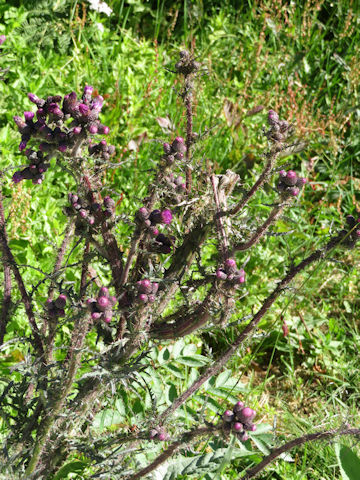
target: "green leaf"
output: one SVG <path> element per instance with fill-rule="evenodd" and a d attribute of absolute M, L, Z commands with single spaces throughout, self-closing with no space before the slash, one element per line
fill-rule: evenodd
<path fill-rule="evenodd" d="M 177 397 L 178 396 L 176 388 L 174 384 L 171 384 L 168 393 L 168 398 L 170 403 L 174 403 L 173 402 Z"/>
<path fill-rule="evenodd" d="M 187 344 L 189 345 L 185 345 L 182 351 L 182 356 L 191 356 L 196 353 L 197 349 L 196 345 L 192 344 Z"/>
<path fill-rule="evenodd" d="M 193 354 L 190 356 L 183 356 L 178 358 L 177 361 L 178 362 L 184 365 L 186 365 L 192 367 L 200 367 L 205 365 L 209 363 L 210 361 L 208 358 L 198 354 Z"/>
<path fill-rule="evenodd" d="M 87 465 L 85 462 L 79 461 L 72 461 L 61 468 L 53 478 L 53 480 L 60 480 L 64 479 L 71 473 L 76 473 L 81 474 Z"/>
<path fill-rule="evenodd" d="M 217 387 L 221 387 L 225 386 L 227 381 L 232 374 L 231 370 L 227 370 L 229 369 L 226 370 L 218 375 L 216 379 L 215 386 Z"/>
<path fill-rule="evenodd" d="M 176 377 L 180 379 L 184 379 L 185 377 L 181 369 L 171 364 L 166 364 L 168 365 L 163 365 L 162 367 L 169 371 Z"/>
<path fill-rule="evenodd" d="M 360 460 L 358 456 L 348 447 L 344 445 L 335 444 L 335 451 L 338 461 L 343 480 L 359 480 L 360 470 Z"/>
<path fill-rule="evenodd" d="M 269 455 L 270 453 L 270 451 L 267 445 L 267 442 L 263 441 L 260 437 L 252 436 L 251 437 L 255 444 L 261 452 L 265 455 Z"/>

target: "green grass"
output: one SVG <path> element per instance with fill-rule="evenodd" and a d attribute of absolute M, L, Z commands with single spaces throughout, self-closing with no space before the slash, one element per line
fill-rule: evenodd
<path fill-rule="evenodd" d="M 81 90 L 85 84 L 93 85 L 107 99 L 101 120 L 112 129 L 108 141 L 116 145 L 119 167 L 107 173 L 107 189 L 125 197 L 117 212 L 130 217 L 144 195 L 161 148 L 157 141 L 169 139 L 155 118 L 169 116 L 175 127 L 170 136 L 184 133 L 185 119 L 180 110 L 181 104 L 173 88 L 175 77 L 163 67 L 171 69 L 179 49 L 193 46 L 205 68 L 197 87 L 195 131 L 213 128 L 196 153 L 199 158 L 210 158 L 218 172 L 231 168 L 240 174 L 246 186 L 251 185 L 263 167 L 261 153 L 265 145 L 261 130 L 267 109 L 273 108 L 295 123 L 300 134 L 309 144 L 305 151 L 281 161 L 310 179 L 299 201 L 276 226 L 276 232 L 293 231 L 291 235 L 267 238 L 252 252 L 246 268 L 248 295 L 237 303 L 238 318 L 258 308 L 262 301 L 291 264 L 326 242 L 329 235 L 343 224 L 345 215 L 360 209 L 359 116 L 359 36 L 355 21 L 360 12 L 354 1 L 270 2 L 230 2 L 206 4 L 208 2 L 127 2 L 116 0 L 110 3 L 115 13 L 109 18 L 87 9 L 85 16 L 80 2 L 68 1 L 64 10 L 54 1 L 55 11 L 37 8 L 29 2 L 1 2 L 0 9 L 4 19 L 0 31 L 7 36 L 0 62 L 10 69 L 0 84 L 0 131 L 4 194 L 7 213 L 12 210 L 8 228 L 12 248 L 18 262 L 47 271 L 51 268 L 51 250 L 62 232 L 64 191 L 75 187 L 67 172 L 49 170 L 42 186 L 34 187 L 26 182 L 13 187 L 9 167 L 23 163 L 18 151 L 19 137 L 11 117 L 31 108 L 26 96 L 30 91 L 40 96 Z M 355 426 L 358 413 L 360 379 L 358 370 L 359 320 L 359 249 L 351 252 L 339 252 L 305 272 L 279 300 L 262 322 L 258 333 L 229 364 L 233 374 L 244 386 L 244 396 L 259 412 L 260 418 L 271 424 L 276 413 L 278 441 L 286 436 L 313 431 L 316 427 L 331 428 L 350 418 Z M 277 462 L 260 479 L 314 480 L 341 478 L 332 446 L 322 443 L 303 447 L 291 453 L 295 463 Z M 215 327 L 192 338 L 198 344 L 197 353 L 216 356 L 236 334 L 237 328 L 222 329 Z M 245 212 L 257 224 L 269 210 L 262 206 L 276 198 L 268 187 L 259 193 Z M 182 366 L 179 373 L 185 377 L 180 383 L 171 371 L 163 372 L 167 382 L 182 391 L 196 374 L 196 369 Z M 206 400 L 203 389 L 182 413 L 188 426 Z M 26 322 L 18 308 L 11 323 L 8 338 L 26 329 Z M 245 461 L 234 460 L 222 473 L 224 480 L 238 478 Z M 44 277 L 39 272 L 24 269 L 24 279 L 33 285 Z M 129 411 L 121 421 L 130 424 L 142 419 L 146 413 L 139 411 L 133 414 Z M 45 297 L 45 288 L 40 287 L 36 300 L 39 313 Z M 266 108 L 252 117 L 245 114 L 260 104 Z M 130 140 L 140 141 L 138 152 L 128 150 Z M 284 319 L 289 327 L 289 336 L 283 337 L 281 326 Z M 128 229 L 119 226 L 125 245 Z M 253 157 L 253 166 L 246 166 L 245 155 Z M 228 405 L 225 399 L 215 399 L 220 408 Z M 103 34 L 95 27 L 96 21 L 105 25 Z M 210 418 L 215 414 L 216 406 L 206 410 Z M 238 256 L 239 264 L 248 257 L 246 253 Z M 352 446 L 351 439 L 340 441 Z"/>

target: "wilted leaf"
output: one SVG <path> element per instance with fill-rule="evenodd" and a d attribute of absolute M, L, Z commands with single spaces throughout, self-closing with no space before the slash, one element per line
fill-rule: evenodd
<path fill-rule="evenodd" d="M 241 122 L 241 118 L 239 114 L 238 105 L 233 103 L 229 100 L 225 98 L 223 109 L 224 115 L 228 126 L 231 127 L 235 127 L 235 128 L 239 126 Z"/>
<path fill-rule="evenodd" d="M 174 126 L 174 125 L 168 116 L 166 117 L 156 117 L 156 120 L 157 122 L 164 132 L 169 133 L 173 131 L 175 127 Z"/>

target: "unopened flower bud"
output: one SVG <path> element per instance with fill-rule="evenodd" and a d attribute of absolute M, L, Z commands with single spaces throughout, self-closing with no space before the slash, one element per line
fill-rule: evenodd
<path fill-rule="evenodd" d="M 217 278 L 217 279 L 221 280 L 225 280 L 227 279 L 227 275 L 224 270 L 220 269 L 218 269 L 215 274 Z"/>
<path fill-rule="evenodd" d="M 149 279 L 144 279 L 137 282 L 137 284 L 139 293 L 143 293 L 148 294 L 152 293 L 152 285 Z"/>
<path fill-rule="evenodd" d="M 225 271 L 228 273 L 235 273 L 236 269 L 236 263 L 235 259 L 231 258 L 227 258 L 225 262 Z"/>
<path fill-rule="evenodd" d="M 54 301 L 56 307 L 60 309 L 63 309 L 65 307 L 67 299 L 66 295 L 62 294 Z"/>
<path fill-rule="evenodd" d="M 297 175 L 294 171 L 290 170 L 289 170 L 283 180 L 286 185 L 291 186 L 295 185 L 297 181 Z"/>
<path fill-rule="evenodd" d="M 243 430 L 243 426 L 242 423 L 239 422 L 235 422 L 232 426 L 235 431 L 238 432 L 239 432 Z"/>
<path fill-rule="evenodd" d="M 293 196 L 297 196 L 300 192 L 299 188 L 297 187 L 293 187 L 289 189 L 289 193 Z"/>
<path fill-rule="evenodd" d="M 158 431 L 155 429 L 151 429 L 149 433 L 149 438 L 152 439 L 156 438 L 158 435 Z"/>
<path fill-rule="evenodd" d="M 256 415 L 256 412 L 249 407 L 245 407 L 236 414 L 238 419 L 244 423 L 248 423 L 252 421 Z"/>
<path fill-rule="evenodd" d="M 140 294 L 138 297 L 139 302 L 144 303 L 144 304 L 148 302 L 148 296 L 145 294 Z"/>
<path fill-rule="evenodd" d="M 269 110 L 268 115 L 268 122 L 271 127 L 279 122 L 279 117 L 277 113 L 273 110 Z"/>
<path fill-rule="evenodd" d="M 105 296 L 99 296 L 97 300 L 97 308 L 101 311 L 105 311 L 109 304 L 109 299 Z"/>
<path fill-rule="evenodd" d="M 171 152 L 171 147 L 169 143 L 165 143 L 164 142 L 163 147 L 165 154 L 170 154 Z"/>
<path fill-rule="evenodd" d="M 226 410 L 223 414 L 223 416 L 222 417 L 225 422 L 231 422 L 233 420 L 234 416 L 233 412 L 229 410 Z"/>

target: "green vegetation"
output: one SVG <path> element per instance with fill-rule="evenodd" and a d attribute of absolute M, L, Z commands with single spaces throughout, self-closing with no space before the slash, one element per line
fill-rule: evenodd
<path fill-rule="evenodd" d="M 121 396 L 108 395 L 107 407 L 94 415 L 93 432 L 116 431 L 124 433 L 144 423 L 155 403 L 166 407 L 193 382 L 210 359 L 218 357 L 240 330 L 236 323 L 249 311 L 256 311 L 290 266 L 321 245 L 344 224 L 345 215 L 360 212 L 360 52 L 359 7 L 356 1 L 331 2 L 326 0 L 237 2 L 110 0 L 111 16 L 91 10 L 88 1 L 0 0 L 0 33 L 7 36 L 1 48 L 0 117 L 1 178 L 9 243 L 18 264 L 33 266 L 22 270 L 24 280 L 36 290 L 33 301 L 38 316 L 47 297 L 43 273 L 52 271 L 54 247 L 59 247 L 63 233 L 65 193 L 75 187 L 72 177 L 64 170 L 49 169 L 43 184 L 35 187 L 29 181 L 13 184 L 11 178 L 17 167 L 25 162 L 18 148 L 20 138 L 12 117 L 32 108 L 26 94 L 30 91 L 41 97 L 83 90 L 84 85 L 92 85 L 106 99 L 100 120 L 110 127 L 109 142 L 117 147 L 115 165 L 103 173 L 103 184 L 118 204 L 116 213 L 126 218 L 140 207 L 164 141 L 184 133 L 186 122 L 177 93 L 177 81 L 171 71 L 179 49 L 188 48 L 204 66 L 196 85 L 194 131 L 205 134 L 197 157 L 203 159 L 203 167 L 219 173 L 231 168 L 240 175 L 245 189 L 252 185 L 263 168 L 265 139 L 261 132 L 269 108 L 295 124 L 298 141 L 308 143 L 304 151 L 282 158 L 277 167 L 291 168 L 310 180 L 298 201 L 273 227 L 273 232 L 246 257 L 246 295 L 237 302 L 236 314 L 225 329 L 218 325 L 199 331 L 189 339 L 155 344 L 148 354 L 152 365 L 139 375 L 139 391 L 121 391 Z M 177 414 L 181 431 L 189 430 L 200 414 L 211 421 L 240 398 L 256 409 L 263 430 L 242 450 L 237 444 L 225 449 L 218 439 L 196 444 L 190 455 L 201 458 L 203 471 L 183 449 L 176 468 L 170 459 L 161 479 L 238 479 L 245 466 L 258 462 L 269 446 L 316 430 L 336 428 L 346 423 L 359 428 L 360 380 L 358 353 L 360 341 L 359 249 L 340 252 L 302 273 L 264 318 L 255 334 L 216 378 L 212 378 Z M 330 480 L 342 478 L 333 443 L 323 441 L 302 446 L 268 467 L 258 479 Z M 0 358 L 0 398 L 9 378 L 19 381 L 20 373 L 12 369 L 28 357 L 19 338 L 31 332 L 17 297 Z M 272 183 L 266 185 L 249 204 L 245 217 L 254 219 L 254 225 L 266 218 L 272 199 Z M 94 472 L 85 451 L 74 453 L 73 463 L 53 478 L 86 479 Z M 164 446 L 157 444 L 152 453 L 139 450 L 130 453 L 128 467 L 144 467 Z M 69 340 L 70 328 L 64 321 L 58 345 Z M 94 267 L 103 283 L 107 279 L 108 269 L 100 263 Z M 0 438 L 7 437 L 9 425 L 0 417 Z M 80 276 L 66 270 L 64 282 L 79 282 Z M 352 438 L 342 439 L 338 442 L 360 452 Z M 82 252 L 75 248 L 70 262 L 78 261 Z M 119 223 L 119 233 L 130 233 L 130 227 Z M 97 349 L 95 331 L 87 346 Z M 65 353 L 59 348 L 56 359 L 63 360 Z M 215 250 L 209 245 L 209 258 Z"/>

